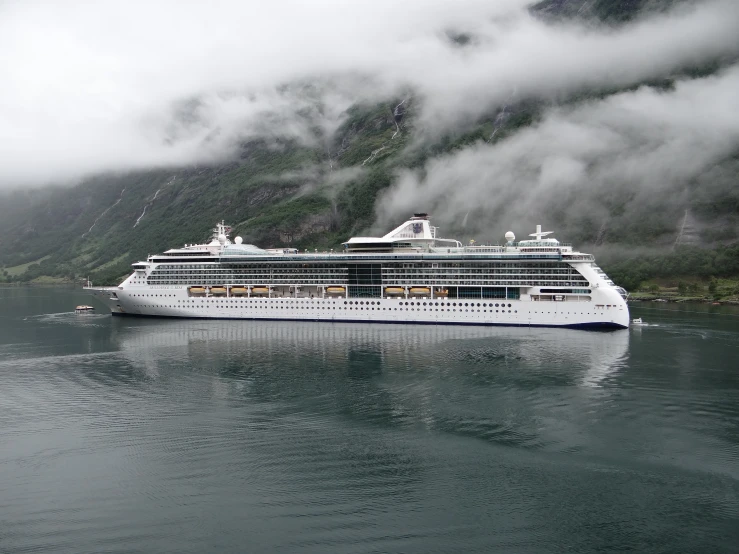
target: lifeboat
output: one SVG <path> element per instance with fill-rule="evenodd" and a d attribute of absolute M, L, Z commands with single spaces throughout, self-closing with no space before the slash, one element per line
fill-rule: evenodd
<path fill-rule="evenodd" d="M 448 290 L 444 289 L 438 289 L 440 290 L 436 290 L 434 294 L 436 298 L 437 297 L 448 297 L 449 293 Z"/>
<path fill-rule="evenodd" d="M 253 287 L 251 291 L 252 295 L 260 296 L 269 294 L 269 289 L 266 287 Z"/>
<path fill-rule="evenodd" d="M 413 287 L 409 290 L 410 295 L 417 296 L 429 296 L 430 294 L 430 288 L 426 287 Z"/>
<path fill-rule="evenodd" d="M 385 290 L 385 294 L 388 296 L 404 296 L 405 292 L 405 289 L 401 287 L 386 287 Z"/>
<path fill-rule="evenodd" d="M 206 288 L 199 286 L 191 286 L 193 287 L 189 287 L 188 291 L 191 297 L 192 296 L 204 296 L 206 292 Z"/>
<path fill-rule="evenodd" d="M 231 287 L 230 292 L 232 296 L 243 296 L 247 295 L 248 291 L 245 287 Z"/>
<path fill-rule="evenodd" d="M 89 313 L 94 311 L 94 307 L 93 306 L 85 305 L 80 305 L 76 306 L 75 311 L 77 313 Z"/>
<path fill-rule="evenodd" d="M 226 288 L 221 286 L 214 286 L 216 287 L 211 287 L 210 291 L 212 295 L 217 296 L 221 296 L 226 295 Z"/>
<path fill-rule="evenodd" d="M 345 287 L 341 286 L 330 286 L 326 288 L 326 293 L 330 295 L 344 295 L 346 291 Z"/>

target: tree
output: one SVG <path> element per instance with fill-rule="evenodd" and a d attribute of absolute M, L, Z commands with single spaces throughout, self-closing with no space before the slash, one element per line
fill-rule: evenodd
<path fill-rule="evenodd" d="M 713 296 L 715 296 L 717 292 L 718 284 L 716 279 L 714 277 L 709 283 L 708 288 L 708 292 Z"/>

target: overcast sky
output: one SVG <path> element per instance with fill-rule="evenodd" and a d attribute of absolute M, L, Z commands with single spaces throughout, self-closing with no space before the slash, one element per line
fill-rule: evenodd
<path fill-rule="evenodd" d="M 306 118 L 294 115 L 321 107 L 321 123 L 329 133 L 340 123 L 344 110 L 359 98 L 386 99 L 413 89 L 419 107 L 418 128 L 420 135 L 436 136 L 499 106 L 511 97 L 554 96 L 593 86 L 626 85 L 720 56 L 739 54 L 739 2 L 729 0 L 710 1 L 614 30 L 573 25 L 549 25 L 530 17 L 524 0 L 361 0 L 254 2 L 245 0 L 126 2 L 62 0 L 54 1 L 7 0 L 0 7 L 0 187 L 30 186 L 79 178 L 97 171 L 182 165 L 227 156 L 239 138 L 281 135 L 309 140 Z M 649 114 L 661 114 L 669 133 L 701 95 L 684 87 L 682 104 L 674 96 L 645 93 L 622 100 L 647 102 Z M 554 125 L 580 129 L 589 118 L 602 128 L 618 105 L 596 103 L 570 113 L 552 113 L 538 131 L 552 134 Z M 548 170 L 567 178 L 577 174 L 577 165 L 563 163 Z M 659 142 L 654 130 L 633 123 L 628 135 L 648 132 L 647 143 Z M 447 38 L 461 32 L 471 33 L 473 41 L 462 49 Z M 719 87 L 732 85 L 735 72 L 709 82 L 695 86 Z M 497 160 L 508 144 L 488 152 L 481 146 L 477 155 Z M 727 123 L 719 117 L 703 123 L 724 131 Z M 412 185 L 414 177 L 406 175 L 397 193 Z M 308 96 L 298 84 L 319 83 Z M 588 148 L 588 141 L 572 142 L 572 149 Z M 185 110 L 191 115 L 185 122 L 178 115 Z"/>

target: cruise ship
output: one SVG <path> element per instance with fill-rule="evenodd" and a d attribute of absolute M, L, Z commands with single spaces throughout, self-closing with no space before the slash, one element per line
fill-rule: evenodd
<path fill-rule="evenodd" d="M 507 231 L 503 245 L 464 245 L 457 240 L 440 238 L 428 215 L 420 212 L 383 237 L 352 237 L 338 251 L 312 252 L 293 249 L 263 249 L 229 237 L 232 228 L 218 222 L 208 243 L 184 245 L 133 264 L 133 272 L 118 287 L 94 287 L 88 284 L 87 290 L 106 303 L 114 315 L 200 318 L 430 324 L 528 326 L 586 328 L 627 328 L 630 322 L 626 290 L 615 285 L 597 265 L 592 255 L 575 251 L 570 244 L 561 243 L 539 227 L 525 240 L 516 241 L 514 233 Z"/>

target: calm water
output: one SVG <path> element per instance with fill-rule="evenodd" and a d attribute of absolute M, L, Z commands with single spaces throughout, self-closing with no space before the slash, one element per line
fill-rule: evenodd
<path fill-rule="evenodd" d="M 74 304 L 91 301 L 77 290 L 0 288 L 0 551 L 66 553 L 343 552 L 695 552 L 718 553 L 739 551 L 739 311 L 708 307 L 637 305 L 632 312 L 650 324 L 644 328 L 605 333 L 579 331 L 301 323 L 144 320 L 69 313 Z"/>

